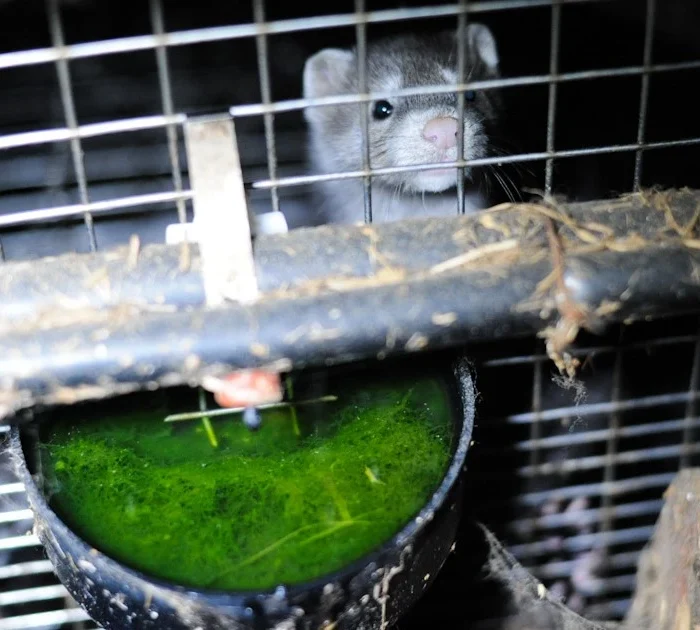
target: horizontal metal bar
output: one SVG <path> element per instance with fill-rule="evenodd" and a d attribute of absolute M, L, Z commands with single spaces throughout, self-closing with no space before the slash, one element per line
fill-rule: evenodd
<path fill-rule="evenodd" d="M 560 150 L 549 152 L 536 152 L 449 162 L 390 167 L 325 174 L 284 177 L 257 181 L 252 184 L 254 189 L 269 189 L 277 187 L 296 186 L 325 182 L 418 171 L 431 170 L 439 166 L 443 168 L 474 167 L 492 165 L 497 165 L 536 161 L 554 158 L 567 158 L 589 156 L 636 151 L 641 149 L 648 150 L 689 146 L 700 144 L 700 137 L 677 140 L 652 142 L 636 144 L 612 145 L 600 147 Z"/>
<path fill-rule="evenodd" d="M 515 472 L 520 477 L 529 478 L 542 475 L 565 474 L 587 470 L 593 470 L 610 465 L 618 465 L 633 464 L 643 462 L 677 458 L 684 454 L 695 454 L 700 453 L 700 444 L 678 444 L 660 447 L 652 447 L 631 451 L 618 452 L 610 456 L 606 455 L 575 458 L 569 458 L 559 461 L 548 462 L 537 465 L 518 468 Z M 507 474 L 512 474 L 509 470 Z"/>
<path fill-rule="evenodd" d="M 183 124 L 187 118 L 183 113 L 171 116 L 159 115 L 140 117 L 87 124 L 79 126 L 74 129 L 66 128 L 47 129 L 34 131 L 11 134 L 0 136 L 0 149 L 7 149 L 52 143 L 69 141 L 76 138 L 83 139 L 115 134 L 163 128 L 175 124 Z"/>
<path fill-rule="evenodd" d="M 0 524 L 8 523 L 12 523 L 19 522 L 27 520 L 33 520 L 33 512 L 29 509 L 21 509 L 4 512 L 0 512 Z"/>
<path fill-rule="evenodd" d="M 624 411 L 650 408 L 659 406 L 683 403 L 700 398 L 700 392 L 685 391 L 676 393 L 655 395 L 617 401 L 609 401 L 597 403 L 583 403 L 573 408 L 569 406 L 539 411 L 532 411 L 513 414 L 506 416 L 506 421 L 513 424 L 528 424 L 534 421 L 553 421 L 572 416 L 581 417 Z"/>
<path fill-rule="evenodd" d="M 309 17 L 272 21 L 261 24 L 253 23 L 170 32 L 162 35 L 144 35 L 68 45 L 61 49 L 45 48 L 5 53 L 0 55 L 0 69 L 54 62 L 60 59 L 75 59 L 155 49 L 160 46 L 178 46 L 253 37 L 261 34 L 272 35 L 357 25 L 359 23 L 376 23 L 400 21 L 457 15 L 462 9 L 457 3 L 432 7 L 404 8 L 372 11 L 361 14 L 352 13 Z M 498 0 L 494 2 L 474 2 L 469 4 L 469 13 L 477 13 L 508 10 L 520 8 L 532 8 L 551 5 L 551 0 Z M 563 0 L 567 4 L 599 3 L 612 0 Z"/>
<path fill-rule="evenodd" d="M 592 578 L 596 581 L 595 590 L 595 598 L 602 598 L 612 594 L 629 593 L 633 591 L 636 581 L 636 573 L 629 573 L 620 575 L 598 577 L 597 575 Z"/>
<path fill-rule="evenodd" d="M 542 515 L 535 518 L 525 518 L 513 520 L 506 527 L 507 532 L 523 536 L 528 536 L 534 533 L 539 536 L 544 534 L 543 530 L 565 527 L 583 527 L 598 524 L 606 518 L 620 519 L 643 516 L 655 516 L 659 514 L 663 505 L 663 500 L 649 500 L 612 506 L 608 508 L 595 508 Z"/>
<path fill-rule="evenodd" d="M 66 597 L 68 593 L 62 584 L 35 587 L 24 589 L 0 592 L 0 606 L 7 606 L 48 600 Z"/>
<path fill-rule="evenodd" d="M 258 116 L 271 113 L 284 113 L 314 107 L 369 102 L 381 99 L 406 97 L 420 95 L 462 92 L 470 90 L 480 90 L 527 86 L 639 75 L 647 73 L 661 73 L 700 69 L 700 61 L 650 65 L 650 67 L 636 66 L 572 72 L 555 75 L 535 75 L 484 80 L 460 84 L 425 86 L 406 88 L 389 91 L 377 91 L 366 94 L 353 94 L 305 99 L 291 99 L 267 104 L 259 103 L 233 106 L 229 109 L 232 116 L 239 117 Z M 0 136 L 0 149 L 6 149 L 109 135 L 113 134 L 163 128 L 176 124 L 181 125 L 186 119 L 185 114 L 148 116 L 86 124 L 73 129 L 67 128 L 46 129 Z"/>
<path fill-rule="evenodd" d="M 524 568 L 541 580 L 548 580 L 565 579 L 570 578 L 573 570 L 576 566 L 577 560 L 564 560 L 562 561 L 555 561 L 544 564 L 536 564 L 528 565 Z M 604 568 L 607 570 L 624 570 L 629 569 L 636 570 L 641 550 L 636 551 L 605 555 Z"/>
<path fill-rule="evenodd" d="M 214 417 L 218 417 L 242 414 L 248 408 L 244 407 L 229 407 L 227 408 L 206 410 L 173 414 L 165 417 L 162 421 L 169 423 Z M 333 395 L 327 395 L 315 399 L 284 402 L 270 403 L 258 405 L 256 409 L 261 410 L 287 408 L 300 406 L 317 404 L 325 402 L 333 402 L 338 400 L 337 396 Z"/>
<path fill-rule="evenodd" d="M 120 209 L 134 209 L 143 206 L 177 202 L 179 200 L 188 200 L 192 198 L 191 190 L 180 192 L 169 192 L 145 194 L 87 203 L 25 211 L 10 214 L 0 215 L 0 227 L 9 227 L 24 224 L 64 219 L 72 217 L 82 216 L 86 211 L 96 214 L 108 213 Z"/>
<path fill-rule="evenodd" d="M 85 610 L 77 608 L 70 608 L 10 617 L 0 618 L 0 630 L 32 630 L 38 628 L 50 627 L 58 625 L 63 625 L 85 621 L 92 621 Z"/>
<path fill-rule="evenodd" d="M 4 484 L 0 485 L 0 495 L 3 495 L 19 493 L 25 493 L 25 487 L 23 483 L 16 482 L 18 483 L 12 483 Z"/>
<path fill-rule="evenodd" d="M 538 507 L 550 500 L 569 500 L 581 497 L 611 496 L 622 496 L 630 493 L 658 488 L 662 489 L 669 485 L 675 477 L 677 473 L 665 473 L 661 474 L 636 476 L 628 479 L 623 479 L 608 483 L 604 482 L 559 487 L 548 490 L 524 493 L 519 495 L 513 499 L 499 500 L 484 505 L 482 509 L 486 510 L 514 502 L 517 506 L 528 507 Z M 658 492 L 660 497 L 662 492 Z"/>
<path fill-rule="evenodd" d="M 615 352 L 625 352 L 636 349 L 696 343 L 700 338 L 696 335 L 683 335 L 681 336 L 672 336 L 648 339 L 619 346 L 609 345 L 593 345 L 571 348 L 568 352 L 573 356 L 577 357 L 592 356 Z M 483 368 L 499 367 L 515 365 L 523 365 L 550 360 L 545 354 L 539 353 L 511 356 L 492 359 L 488 358 L 479 361 L 479 366 Z"/>
<path fill-rule="evenodd" d="M 296 186 L 319 182 L 352 179 L 369 176 L 430 170 L 438 166 L 442 168 L 510 164 L 556 158 L 568 158 L 612 153 L 695 145 L 700 143 L 700 137 L 663 141 L 556 150 L 552 151 L 533 152 L 450 162 L 420 164 L 314 175 L 283 177 L 272 179 L 265 179 L 253 182 L 253 189 L 269 189 L 277 187 Z M 117 120 L 86 125 L 73 129 L 63 128 L 25 132 L 0 136 L 0 150 L 50 143 L 69 141 L 76 138 L 81 139 L 114 134 L 161 128 L 174 124 L 183 124 L 186 117 L 182 115 L 166 116 L 154 116 Z"/>
<path fill-rule="evenodd" d="M 371 176 L 430 170 L 437 166 L 446 167 L 487 166 L 485 165 L 526 162 L 556 158 L 566 158 L 649 149 L 670 148 L 700 144 L 700 137 L 680 140 L 649 143 L 639 145 L 633 144 L 555 151 L 551 153 L 543 152 L 518 154 L 506 156 L 457 161 L 450 163 L 428 164 L 392 167 L 328 174 L 283 177 L 273 180 L 269 179 L 252 182 L 253 189 L 266 190 L 278 187 L 293 187 L 328 181 L 355 179 Z M 189 189 L 179 192 L 151 193 L 82 204 L 25 211 L 0 216 L 0 227 L 8 227 L 27 223 L 81 216 L 87 211 L 94 213 L 100 213 L 162 203 L 168 203 L 192 199 L 192 193 Z"/>
<path fill-rule="evenodd" d="M 581 534 L 565 537 L 558 542 L 556 551 L 572 553 L 579 553 L 597 548 L 634 543 L 646 543 L 650 538 L 654 530 L 654 525 L 585 534 Z M 520 561 L 530 557 L 550 554 L 554 551 L 552 547 L 552 541 L 546 540 L 510 546 L 509 551 Z"/>
<path fill-rule="evenodd" d="M 0 566 L 0 580 L 11 579 L 27 576 L 43 574 L 49 573 L 53 573 L 53 568 L 50 561 L 46 560 L 40 560 L 28 562 L 11 564 Z"/>
<path fill-rule="evenodd" d="M 503 77 L 469 82 L 410 87 L 390 90 L 373 91 L 366 93 L 343 94 L 323 97 L 288 99 L 267 104 L 263 103 L 254 103 L 231 106 L 229 112 L 235 117 L 247 117 L 291 112 L 308 108 L 372 102 L 378 100 L 437 94 L 451 94 L 473 90 L 484 90 L 543 85 L 642 75 L 649 73 L 666 73 L 700 69 L 700 60 L 642 66 L 631 66 L 586 70 L 555 74 L 527 75 L 512 77 Z"/>
<path fill-rule="evenodd" d="M 652 423 L 624 426 L 617 429 L 610 428 L 590 431 L 576 431 L 561 435 L 556 435 L 543 438 L 528 440 L 514 444 L 512 448 L 517 451 L 526 452 L 533 450 L 568 447 L 580 444 L 589 444 L 610 439 L 611 437 L 622 438 L 664 434 L 676 431 L 681 431 L 687 428 L 700 428 L 700 417 L 690 419 L 662 420 Z M 577 407 L 569 407 L 570 412 L 565 417 L 575 417 L 577 413 Z M 483 452 L 489 452 L 487 447 L 483 447 Z"/>
<path fill-rule="evenodd" d="M 0 551 L 22 549 L 22 548 L 35 547 L 40 545 L 39 539 L 35 535 L 31 534 L 30 535 L 9 537 L 0 539 Z"/>

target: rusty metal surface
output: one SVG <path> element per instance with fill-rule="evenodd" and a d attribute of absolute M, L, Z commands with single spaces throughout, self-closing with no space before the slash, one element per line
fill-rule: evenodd
<path fill-rule="evenodd" d="M 694 310 L 700 305 L 699 192 L 685 190 L 663 193 L 646 192 L 610 201 L 565 205 L 548 203 L 501 206 L 477 215 L 372 226 L 330 226 L 259 237 L 254 244 L 260 298 L 250 304 L 205 309 L 198 248 L 166 246 L 132 247 L 93 256 L 70 255 L 37 264 L 7 264 L 0 268 L 0 413 L 4 416 L 37 403 L 50 404 L 103 396 L 139 388 L 199 382 L 202 376 L 239 367 L 268 366 L 281 370 L 397 355 L 503 337 L 544 333 L 555 350 L 562 350 L 579 329 L 601 330 L 608 323 Z"/>

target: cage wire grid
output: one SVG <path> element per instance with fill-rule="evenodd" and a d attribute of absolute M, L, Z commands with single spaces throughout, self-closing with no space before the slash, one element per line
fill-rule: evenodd
<path fill-rule="evenodd" d="M 559 73 L 557 59 L 561 6 L 613 0 L 525 0 L 504 0 L 499 2 L 479 2 L 433 7 L 361 12 L 362 4 L 357 4 L 358 14 L 264 22 L 263 2 L 254 2 L 257 23 L 166 33 L 163 29 L 162 6 L 151 3 L 153 35 L 64 45 L 58 3 L 48 3 L 53 47 L 0 54 L 0 70 L 49 63 L 55 63 L 60 85 L 66 127 L 0 135 L 0 150 L 61 142 L 70 142 L 82 203 L 59 207 L 39 208 L 0 216 L 0 228 L 54 219 L 83 216 L 93 252 L 97 245 L 91 216 L 96 214 L 143 207 L 150 204 L 177 203 L 179 221 L 184 219 L 184 202 L 192 198 L 191 190 L 183 189 L 175 132 L 186 120 L 186 114 L 173 111 L 167 59 L 167 49 L 197 43 L 255 37 L 256 42 L 262 103 L 230 107 L 230 113 L 236 118 L 265 116 L 265 139 L 269 177 L 251 182 L 252 189 L 272 191 L 273 209 L 279 208 L 278 189 L 340 179 L 351 179 L 425 170 L 441 166 L 467 167 L 546 161 L 545 192 L 552 193 L 554 161 L 558 159 L 626 152 L 635 154 L 633 189 L 640 188 L 643 151 L 700 144 L 700 136 L 653 142 L 644 141 L 650 76 L 654 74 L 700 69 L 700 61 L 652 64 L 655 2 L 648 0 L 643 55 L 639 66 Z M 449 85 L 428 86 L 364 94 L 271 102 L 266 40 L 272 35 L 356 25 L 362 51 L 366 24 L 409 21 L 433 17 L 477 15 L 481 13 L 552 5 L 550 72 L 546 75 L 511 77 Z M 318 106 L 353 103 L 365 103 L 385 98 L 482 90 L 548 84 L 547 137 L 546 150 L 447 163 L 399 166 L 350 172 L 278 177 L 273 122 L 273 115 Z M 80 125 L 76 120 L 68 62 L 74 60 L 139 51 L 152 50 L 156 52 L 163 114 Z M 566 82 L 630 76 L 641 76 L 637 141 L 633 143 L 559 150 L 554 147 L 557 86 Z M 167 129 L 174 190 L 155 193 L 90 202 L 80 141 L 90 138 L 160 128 Z M 363 131 L 363 154 L 367 151 L 367 137 Z"/>
<path fill-rule="evenodd" d="M 91 252 L 101 249 L 95 218 L 125 212 L 129 218 L 154 207 L 174 207 L 173 219 L 185 224 L 192 195 L 183 172 L 179 135 L 188 114 L 175 106 L 169 59 L 174 49 L 200 43 L 244 39 L 255 40 L 260 101 L 229 107 L 235 120 L 263 117 L 265 174 L 249 182 L 253 191 L 269 191 L 272 210 L 283 208 L 282 191 L 340 177 L 364 180 L 365 220 L 373 219 L 369 191 L 373 176 L 435 168 L 431 164 L 372 169 L 369 162 L 367 118 L 363 124 L 363 170 L 339 174 L 284 176 L 280 170 L 274 117 L 313 106 L 354 103 L 360 107 L 377 99 L 456 91 L 462 113 L 465 91 L 544 85 L 547 89 L 545 150 L 450 163 L 456 168 L 509 163 L 545 162 L 543 189 L 548 195 L 556 192 L 555 164 L 562 159 L 628 152 L 635 165 L 629 191 L 642 188 L 644 156 L 647 151 L 700 144 L 700 136 L 649 142 L 646 132 L 650 82 L 657 75 L 700 69 L 700 60 L 654 64 L 653 49 L 657 2 L 647 0 L 643 43 L 638 65 L 562 72 L 559 61 L 562 13 L 568 6 L 608 2 L 604 0 L 499 0 L 368 11 L 364 0 L 355 0 L 353 13 L 267 20 L 263 0 L 254 0 L 252 22 L 168 32 L 161 0 L 149 0 L 150 34 L 67 44 L 59 0 L 46 2 L 51 46 L 0 53 L 0 71 L 44 65 L 54 65 L 63 118 L 63 126 L 0 134 L 0 151 L 68 143 L 80 202 L 1 213 L 0 229 L 16 229 L 61 219 L 82 220 Z M 484 402 L 472 467 L 486 478 L 509 482 L 499 496 L 497 492 L 477 510 L 486 523 L 499 529 L 515 555 L 551 588 L 559 588 L 567 602 L 592 618 L 611 619 L 622 617 L 628 605 L 639 551 L 650 535 L 661 504 L 661 493 L 678 467 L 693 464 L 700 449 L 695 440 L 700 362 L 700 337 L 697 319 L 685 318 L 677 323 L 683 334 L 669 335 L 648 324 L 633 326 L 632 340 L 620 329 L 602 343 L 591 338 L 575 351 L 582 356 L 606 359 L 596 376 L 583 371 L 588 397 L 574 406 L 571 394 L 552 393 L 551 366 L 540 342 L 486 345 L 474 352 Z M 459 30 L 485 13 L 550 8 L 550 48 L 548 73 L 472 82 L 465 81 L 464 45 L 459 47 L 459 84 L 367 93 L 364 65 L 360 63 L 361 94 L 313 99 L 273 99 L 268 40 L 272 36 L 345 27 L 355 28 L 359 60 L 365 60 L 368 25 L 443 17 L 454 18 Z M 23 534 L 32 524 L 21 485 L 8 478 L 0 487 L 2 501 L 0 555 L 0 630 L 46 627 L 95 627 L 54 579 L 49 562 L 42 558 L 35 536 Z M 570 82 L 639 77 L 637 141 L 568 149 L 556 149 L 556 120 L 559 89 Z M 80 123 L 70 65 L 79 60 L 146 51 L 154 53 L 162 112 L 156 114 Z M 93 196 L 85 161 L 85 140 L 160 129 L 165 133 L 170 174 L 167 190 L 100 199 Z M 646 365 L 653 375 L 671 363 L 683 348 L 684 366 L 676 383 L 647 394 L 622 383 L 631 357 L 662 355 L 661 365 Z M 506 413 L 493 402 L 502 383 L 515 376 L 531 383 L 528 399 Z M 650 462 L 650 474 L 639 474 L 629 467 Z M 595 384 L 607 379 L 610 385 L 597 392 Z M 499 430 L 508 436 L 504 442 L 495 438 Z"/>

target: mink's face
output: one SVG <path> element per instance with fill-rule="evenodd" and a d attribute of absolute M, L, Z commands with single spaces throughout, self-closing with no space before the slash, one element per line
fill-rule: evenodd
<path fill-rule="evenodd" d="M 346 171 L 362 168 L 362 145 L 361 108 L 368 108 L 370 165 L 375 169 L 456 161 L 458 157 L 458 101 L 455 92 L 446 91 L 442 93 L 389 98 L 371 103 L 311 108 L 305 110 L 313 138 L 313 149 L 324 153 L 327 171 Z M 453 33 L 445 33 L 431 37 L 399 37 L 369 46 L 367 58 L 368 89 L 374 93 L 426 86 L 450 86 L 457 82 L 457 44 Z M 305 72 L 305 96 L 312 97 L 357 93 L 357 62 L 352 52 L 328 49 L 309 59 Z M 477 159 L 486 156 L 488 146 L 485 124 L 495 119 L 497 111 L 496 95 L 491 91 L 475 92 L 465 92 L 464 130 L 464 159 Z M 378 176 L 373 180 L 400 193 L 442 192 L 456 186 L 458 173 L 457 168 L 436 168 L 429 170 L 402 172 Z M 467 31 L 466 76 L 470 81 L 497 76 L 497 58 L 491 33 L 481 25 L 471 23 Z"/>

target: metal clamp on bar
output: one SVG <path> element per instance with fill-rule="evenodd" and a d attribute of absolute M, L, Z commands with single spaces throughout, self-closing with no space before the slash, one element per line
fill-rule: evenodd
<path fill-rule="evenodd" d="M 194 208 L 194 223 L 202 260 L 202 273 L 207 307 L 220 306 L 227 300 L 243 303 L 254 301 L 258 296 L 258 289 L 253 258 L 251 228 L 233 120 L 228 116 L 190 120 L 185 123 L 184 128 Z"/>

